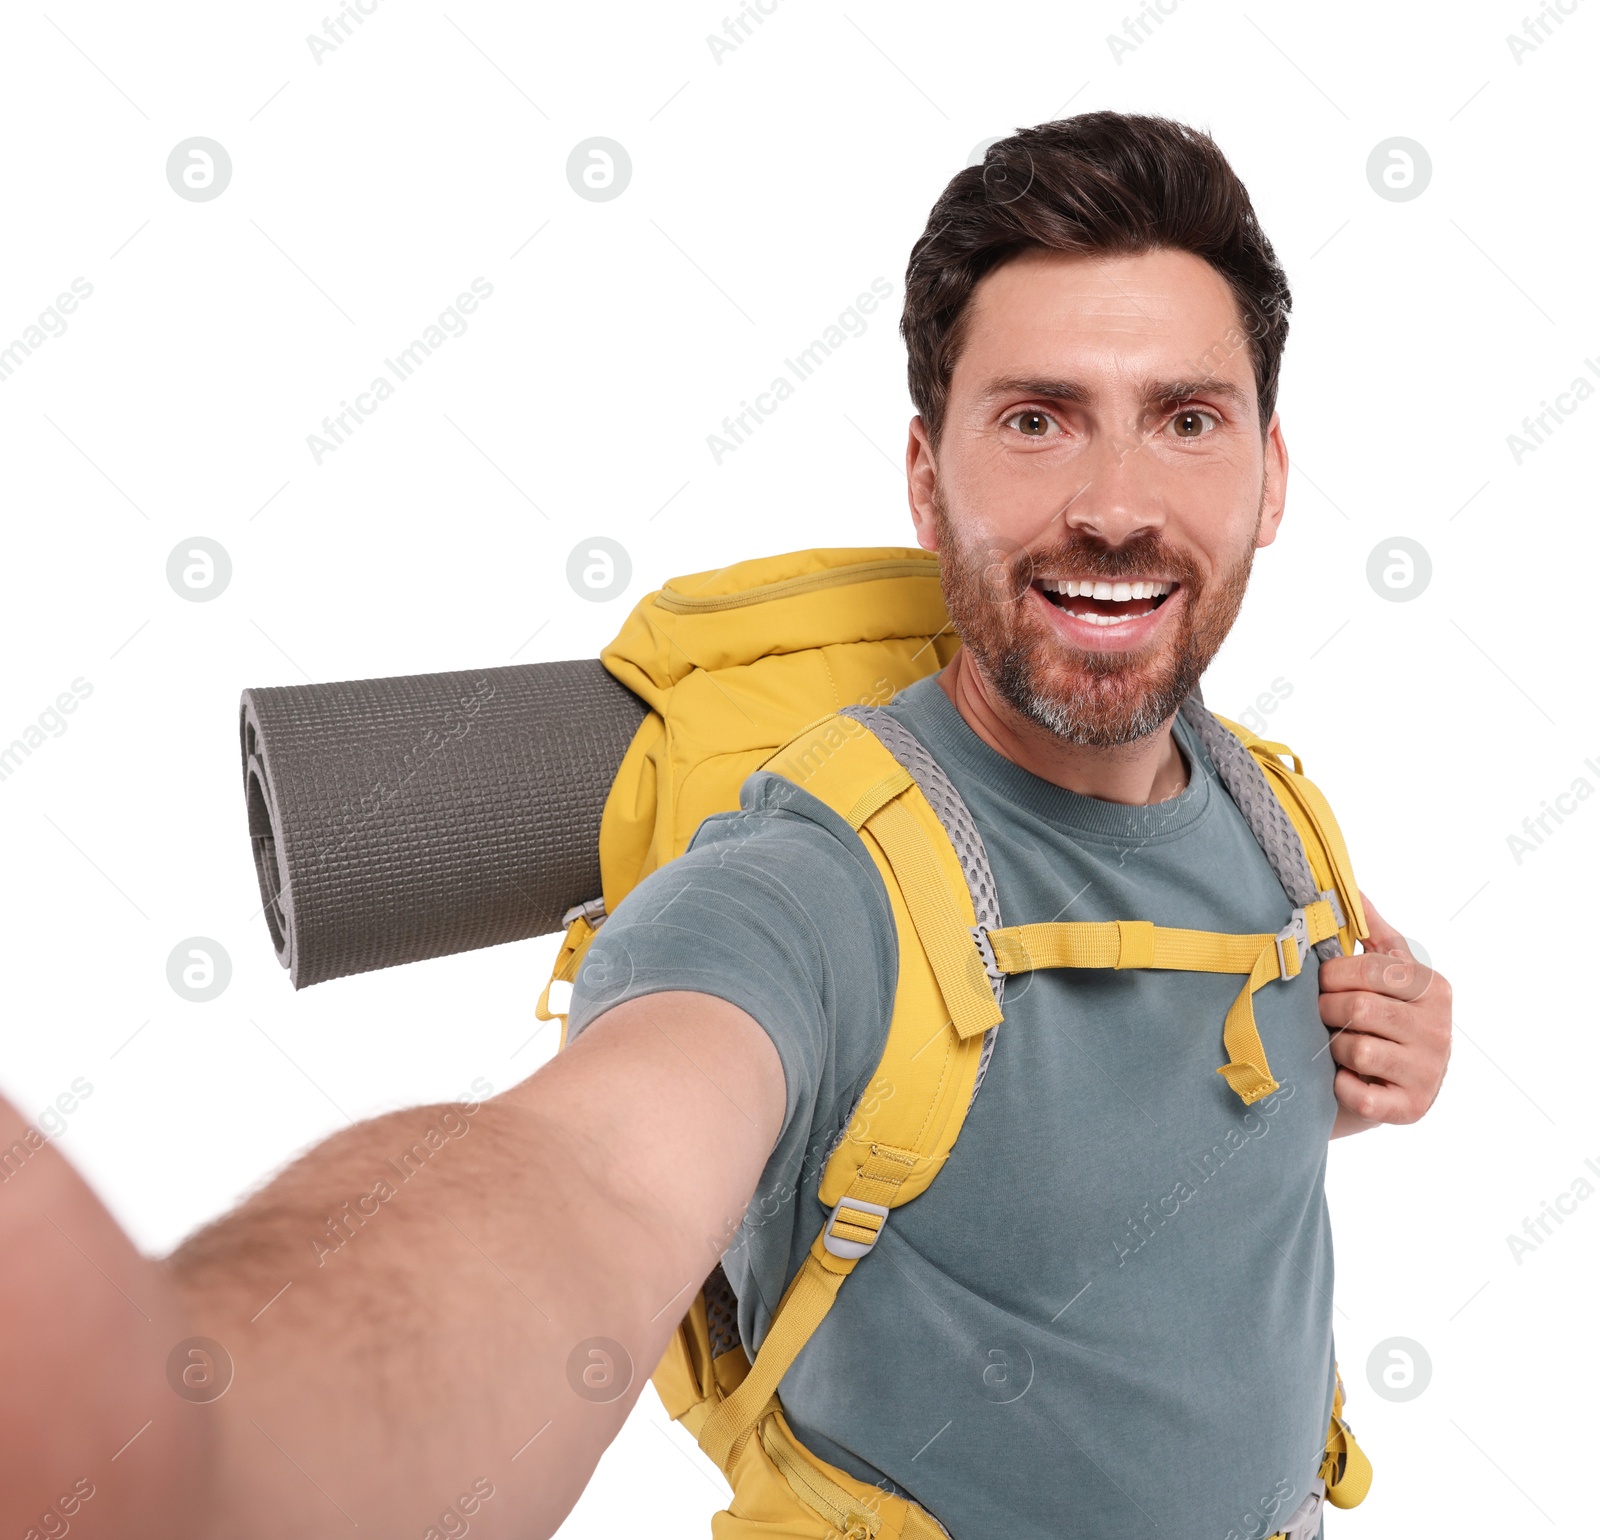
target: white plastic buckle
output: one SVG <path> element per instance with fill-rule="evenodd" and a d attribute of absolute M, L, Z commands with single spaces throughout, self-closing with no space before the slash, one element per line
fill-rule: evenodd
<path fill-rule="evenodd" d="M 1315 1540 L 1321 1527 L 1321 1511 L 1325 1500 L 1326 1482 L 1319 1476 L 1314 1478 L 1311 1489 L 1291 1516 L 1281 1532 L 1285 1540 Z"/>
<path fill-rule="evenodd" d="M 883 1217 L 885 1225 L 890 1211 L 888 1207 L 863 1200 L 844 1197 L 837 1202 L 830 1213 L 823 1235 L 823 1243 L 826 1250 L 833 1255 L 846 1259 L 858 1259 L 869 1252 L 883 1233 L 882 1225 L 871 1241 L 862 1242 L 836 1237 L 833 1232 L 841 1207 L 847 1205 L 855 1210 L 876 1214 Z"/>
<path fill-rule="evenodd" d="M 1336 890 L 1331 888 L 1320 892 L 1319 897 L 1328 903 L 1334 918 L 1336 928 L 1343 929 L 1347 923 Z"/>
<path fill-rule="evenodd" d="M 975 925 L 968 929 L 976 945 L 986 974 L 993 985 L 1004 985 L 1005 976 L 999 968 L 992 944 L 986 928 L 980 925 Z"/>
<path fill-rule="evenodd" d="M 1302 966 L 1308 953 L 1308 927 L 1304 908 L 1296 907 L 1292 912 L 1289 924 L 1279 931 L 1275 937 L 1280 979 L 1287 979 L 1289 975 L 1284 947 L 1286 942 L 1292 938 L 1296 945 L 1297 960 Z"/>

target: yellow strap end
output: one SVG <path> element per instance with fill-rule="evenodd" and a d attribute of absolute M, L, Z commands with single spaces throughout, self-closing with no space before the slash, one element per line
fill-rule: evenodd
<path fill-rule="evenodd" d="M 1327 1485 L 1327 1501 L 1332 1506 L 1343 1509 L 1355 1507 L 1368 1495 L 1373 1479 L 1373 1470 L 1370 1460 L 1343 1424 L 1339 1440 L 1343 1445 L 1342 1451 L 1330 1448 L 1321 1473 Z"/>
<path fill-rule="evenodd" d="M 548 1001 L 551 988 L 556 979 L 552 978 L 544 987 L 535 1005 L 535 1017 L 542 1022 L 559 1019 L 565 1027 L 567 1012 L 551 1012 L 548 1008 Z"/>
<path fill-rule="evenodd" d="M 1231 1062 L 1216 1070 L 1246 1105 L 1251 1105 L 1278 1090 L 1280 1085 L 1269 1073 L 1264 1075 L 1258 1068 L 1247 1063 Z"/>

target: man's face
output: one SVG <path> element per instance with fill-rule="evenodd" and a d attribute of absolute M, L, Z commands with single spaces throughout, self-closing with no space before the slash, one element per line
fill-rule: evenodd
<path fill-rule="evenodd" d="M 920 418 L 913 420 L 907 465 L 919 543 L 939 552 L 944 593 L 957 630 L 992 693 L 1024 717 L 1071 742 L 1110 748 L 1145 737 L 1169 720 L 1218 650 L 1240 609 L 1255 549 L 1273 540 L 1282 511 L 1286 456 L 1275 415 L 1263 443 L 1249 348 L 1236 303 L 1223 277 L 1198 257 L 1165 249 L 1127 257 L 1073 257 L 1030 251 L 986 275 L 972 294 L 967 339 L 953 371 L 942 440 L 935 460 Z"/>

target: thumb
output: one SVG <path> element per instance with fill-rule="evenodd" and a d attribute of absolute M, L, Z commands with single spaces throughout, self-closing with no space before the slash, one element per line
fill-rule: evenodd
<path fill-rule="evenodd" d="M 1365 893 L 1360 892 L 1361 903 L 1369 925 L 1369 936 L 1362 942 L 1363 952 L 1379 952 L 1400 956 L 1409 961 L 1416 961 L 1404 937 L 1382 918 Z"/>

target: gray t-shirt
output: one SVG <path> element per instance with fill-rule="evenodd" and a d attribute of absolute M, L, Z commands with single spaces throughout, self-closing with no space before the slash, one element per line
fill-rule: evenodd
<path fill-rule="evenodd" d="M 1306 1494 L 1322 1454 L 1334 1390 L 1332 1242 L 1323 1179 L 1335 1104 L 1314 959 L 1295 980 L 1270 982 L 1254 997 L 1257 1024 L 1280 1091 L 1247 1109 L 1221 1078 L 1223 1020 L 1242 978 L 1180 972 L 1047 969 L 1009 978 L 991 1061 L 949 1162 L 926 1193 L 898 1209 L 780 1385 L 782 1405 L 803 1444 L 860 1479 L 914 1497 L 957 1539 L 1251 1540 L 1275 1530 Z M 786 1076 L 785 1124 L 745 1217 L 723 1254 L 744 1341 L 753 1352 L 827 1214 L 816 1195 L 825 1154 L 862 1094 L 893 1094 L 871 1084 L 888 1030 L 898 963 L 896 934 L 881 877 L 859 839 L 836 813 L 781 777 L 758 771 L 743 783 L 740 810 L 706 818 L 684 856 L 642 881 L 601 928 L 575 983 L 568 1037 L 618 1001 L 659 990 L 699 990 L 739 1004 L 772 1036 Z M 989 748 L 930 676 L 900 692 L 886 708 L 923 741 L 967 803 L 989 852 L 1003 922 L 1128 919 L 1223 932 L 1276 932 L 1292 906 L 1197 740 L 1180 718 L 1175 730 L 1191 771 L 1188 789 L 1171 801 L 1132 807 L 1079 795 L 1041 779 Z"/>

